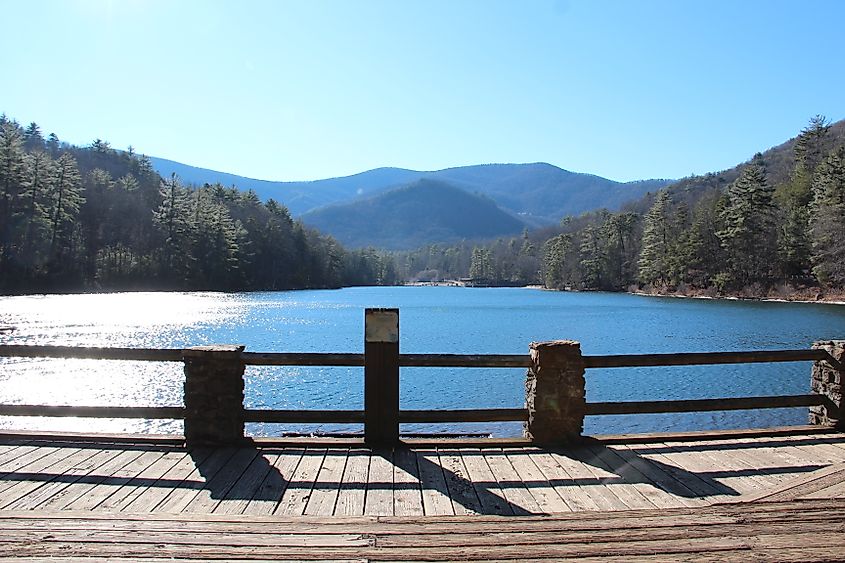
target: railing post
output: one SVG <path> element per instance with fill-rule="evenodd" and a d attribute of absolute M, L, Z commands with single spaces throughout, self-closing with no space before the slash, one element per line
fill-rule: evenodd
<path fill-rule="evenodd" d="M 391 446 L 398 442 L 399 436 L 399 309 L 365 309 L 365 363 L 364 430 L 366 444 L 373 446 Z"/>
<path fill-rule="evenodd" d="M 233 445 L 245 442 L 244 431 L 244 381 L 243 377 L 245 369 L 241 354 L 245 347 L 233 345 L 195 346 L 182 351 L 185 372 L 184 395 L 185 410 L 184 433 L 187 446 L 214 446 Z"/>
<path fill-rule="evenodd" d="M 811 424 L 824 425 L 831 425 L 841 430 L 845 428 L 845 412 L 843 412 L 842 388 L 843 374 L 845 374 L 845 340 L 814 342 L 813 348 L 827 351 L 834 361 L 820 360 L 813 362 L 811 388 L 814 393 L 821 394 L 830 399 L 830 404 L 811 407 L 809 416 Z"/>
<path fill-rule="evenodd" d="M 524 436 L 536 444 L 551 445 L 570 443 L 579 439 L 583 431 L 583 423 L 586 409 L 585 388 L 585 369 L 579 342 L 562 340 L 556 341 L 531 343 L 529 347 L 532 364 L 527 373 L 526 380 L 526 401 L 528 412 L 528 421 L 525 425 Z"/>

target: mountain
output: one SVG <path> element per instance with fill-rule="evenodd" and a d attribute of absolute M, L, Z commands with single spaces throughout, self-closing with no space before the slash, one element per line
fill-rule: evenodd
<path fill-rule="evenodd" d="M 436 242 L 453 242 L 465 239 L 486 239 L 520 233 L 526 224 L 502 210 L 488 197 L 470 193 L 444 182 L 423 178 L 400 188 L 392 189 L 371 197 L 347 203 L 332 205 L 302 215 L 303 222 L 337 238 L 342 244 L 352 247 L 373 246 L 390 250 L 409 249 Z"/>
<path fill-rule="evenodd" d="M 650 180 L 622 183 L 589 174 L 575 173 L 545 163 L 523 164 L 494 164 L 467 166 L 434 171 L 416 171 L 398 168 L 380 168 L 345 177 L 302 182 L 276 182 L 253 179 L 190 166 L 165 159 L 150 157 L 154 169 L 167 178 L 174 172 L 186 183 L 198 184 L 219 182 L 225 185 L 234 185 L 243 190 L 252 189 L 263 199 L 273 198 L 287 206 L 295 217 L 324 206 L 349 201 L 425 178 L 442 181 L 468 191 L 487 195 L 503 208 L 519 216 L 529 225 L 538 226 L 557 223 L 563 216 L 574 215 L 600 208 L 615 210 L 627 202 L 664 187 L 671 180 Z"/>

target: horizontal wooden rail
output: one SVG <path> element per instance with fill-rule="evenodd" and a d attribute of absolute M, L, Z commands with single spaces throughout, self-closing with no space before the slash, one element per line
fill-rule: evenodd
<path fill-rule="evenodd" d="M 0 357 L 26 357 L 31 358 L 36 357 L 78 359 L 118 360 L 131 361 L 159 361 L 163 362 L 172 361 L 182 361 L 182 349 L 119 348 L 111 347 L 86 347 L 31 345 L 1 345 L 0 350 Z"/>
<path fill-rule="evenodd" d="M 483 368 L 526 368 L 531 366 L 531 361 L 529 355 L 470 355 L 448 354 L 400 354 L 398 364 L 402 367 L 460 367 Z"/>
<path fill-rule="evenodd" d="M 528 417 L 527 408 L 517 409 L 475 409 L 445 410 L 399 410 L 399 423 L 431 423 L 454 422 L 497 422 L 526 421 Z"/>
<path fill-rule="evenodd" d="M 832 405 L 832 401 L 828 397 L 821 395 L 798 395 L 794 396 L 773 396 L 686 400 L 652 401 L 599 402 L 586 404 L 586 415 L 593 415 L 649 414 L 738 410 L 753 409 L 799 407 L 806 407 L 822 405 Z"/>
<path fill-rule="evenodd" d="M 590 368 L 645 367 L 700 365 L 735 364 L 742 363 L 762 363 L 829 360 L 834 359 L 824 350 L 776 350 L 772 351 L 685 353 L 650 354 L 642 355 L 603 355 L 583 356 L 585 367 Z"/>
<path fill-rule="evenodd" d="M 244 422 L 285 423 L 364 423 L 364 410 L 293 410 L 259 409 L 246 409 Z"/>
<path fill-rule="evenodd" d="M 246 365 L 289 366 L 364 367 L 364 354 L 328 353 L 262 353 L 244 352 L 240 355 Z"/>
<path fill-rule="evenodd" d="M 114 418 L 165 419 L 184 419 L 186 410 L 182 407 L 135 407 L 91 406 L 53 406 L 31 405 L 0 405 L 0 416 L 30 416 L 53 417 L 81 417 Z"/>

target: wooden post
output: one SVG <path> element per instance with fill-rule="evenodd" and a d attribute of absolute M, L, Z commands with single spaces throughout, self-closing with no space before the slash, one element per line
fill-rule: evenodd
<path fill-rule="evenodd" d="M 527 373 L 526 380 L 526 404 L 528 411 L 528 421 L 525 425 L 524 435 L 535 443 L 543 445 L 554 445 L 570 443 L 580 439 L 583 429 L 583 423 L 586 411 L 585 388 L 585 368 L 579 342 L 561 340 L 557 341 L 531 343 L 529 347 L 532 364 Z"/>
<path fill-rule="evenodd" d="M 187 446 L 219 446 L 240 444 L 246 441 L 244 434 L 244 381 L 243 377 L 245 366 L 241 356 L 245 346 L 223 345 L 193 347 L 182 351 L 185 375 L 184 392 L 185 413 L 184 430 Z"/>
<path fill-rule="evenodd" d="M 365 309 L 365 362 L 364 431 L 367 444 L 373 446 L 392 446 L 399 441 L 399 309 Z"/>
<path fill-rule="evenodd" d="M 845 340 L 819 341 L 813 344 L 813 349 L 819 349 L 827 351 L 831 358 L 830 360 L 817 360 L 813 365 L 811 379 L 811 388 L 814 393 L 825 395 L 831 401 L 827 404 L 810 408 L 809 418 L 811 424 L 830 425 L 840 430 L 845 429 L 845 402 L 842 397 L 842 384 L 845 373 Z"/>

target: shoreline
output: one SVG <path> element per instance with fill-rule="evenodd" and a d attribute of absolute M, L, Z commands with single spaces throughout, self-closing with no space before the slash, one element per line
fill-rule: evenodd
<path fill-rule="evenodd" d="M 631 295 L 654 297 L 685 299 L 720 300 L 762 302 L 794 303 L 809 304 L 845 305 L 845 299 L 839 296 L 835 297 L 829 297 L 823 296 L 814 300 L 783 297 L 746 297 L 734 295 L 719 295 L 715 296 L 707 295 L 689 295 L 673 293 L 647 292 L 641 291 L 625 291 Z"/>

